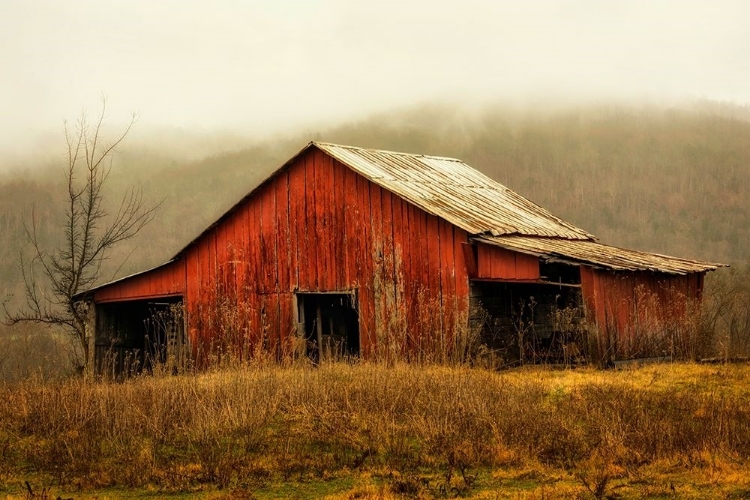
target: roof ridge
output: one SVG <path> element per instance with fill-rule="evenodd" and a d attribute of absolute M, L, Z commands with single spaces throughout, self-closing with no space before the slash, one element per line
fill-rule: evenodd
<path fill-rule="evenodd" d="M 307 146 L 313 145 L 317 147 L 323 146 L 334 147 L 360 151 L 368 151 L 417 158 L 429 158 L 441 160 L 453 161 L 465 164 L 461 159 L 453 157 L 442 156 L 413 153 L 374 148 L 368 148 L 324 141 L 317 141 L 313 140 Z"/>

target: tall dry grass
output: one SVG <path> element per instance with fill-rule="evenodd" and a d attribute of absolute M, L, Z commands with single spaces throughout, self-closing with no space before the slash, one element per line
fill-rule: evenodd
<path fill-rule="evenodd" d="M 635 473 L 641 468 L 664 460 L 687 467 L 703 467 L 709 456 L 744 463 L 750 455 L 750 389 L 743 381 L 750 373 L 747 366 L 666 365 L 605 373 L 592 370 L 554 371 L 537 368 L 501 373 L 462 367 L 410 366 L 387 367 L 363 363 L 283 367 L 268 364 L 195 375 L 132 378 L 122 383 L 27 381 L 0 386 L 0 482 L 35 475 L 51 485 L 97 488 L 109 486 L 152 487 L 162 491 L 187 491 L 205 484 L 217 487 L 256 487 L 279 481 L 302 481 L 361 471 L 382 476 L 396 491 L 429 488 L 470 491 L 479 470 L 519 468 L 530 462 L 580 475 L 594 491 L 605 491 L 608 479 Z M 404 481 L 427 471 L 437 474 L 438 482 Z"/>

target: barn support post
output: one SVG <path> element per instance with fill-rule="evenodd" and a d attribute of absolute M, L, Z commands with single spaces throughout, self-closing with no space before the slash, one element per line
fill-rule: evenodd
<path fill-rule="evenodd" d="M 97 364 L 95 347 L 96 329 L 96 308 L 92 300 L 86 300 L 87 319 L 85 325 L 85 339 L 89 353 L 84 375 L 87 380 L 93 380 L 96 374 L 96 362 Z"/>

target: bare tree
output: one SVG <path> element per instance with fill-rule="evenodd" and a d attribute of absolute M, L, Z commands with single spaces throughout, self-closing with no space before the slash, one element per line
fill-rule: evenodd
<path fill-rule="evenodd" d="M 88 320 L 89 316 L 88 303 L 76 299 L 77 295 L 93 287 L 100 279 L 103 264 L 114 246 L 133 237 L 153 219 L 157 205 L 149 206 L 145 203 L 141 188 L 129 188 L 117 205 L 105 202 L 104 188 L 111 172 L 113 153 L 129 133 L 136 119 L 134 114 L 124 131 L 112 142 L 106 142 L 101 135 L 106 108 L 106 99 L 102 99 L 101 111 L 95 123 L 89 122 L 84 111 L 78 119 L 73 131 L 65 123 L 65 135 L 67 146 L 67 161 L 66 172 L 67 192 L 64 223 L 59 246 L 48 251 L 40 240 L 37 220 L 32 210 L 31 225 L 24 225 L 30 245 L 30 255 L 21 255 L 20 264 L 25 290 L 25 306 L 16 311 L 9 311 L 5 302 L 6 324 L 31 323 L 60 326 L 69 334 L 74 346 L 74 362 L 78 371 L 84 373 L 90 361 Z M 107 210 L 106 206 L 118 206 L 116 212 Z"/>

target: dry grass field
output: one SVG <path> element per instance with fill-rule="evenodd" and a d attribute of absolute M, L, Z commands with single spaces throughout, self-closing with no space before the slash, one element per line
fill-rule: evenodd
<path fill-rule="evenodd" d="M 386 499 L 391 498 L 750 498 L 750 365 L 659 364 L 616 370 L 528 368 L 501 372 L 459 367 L 337 363 L 320 367 L 257 365 L 194 375 L 137 377 L 122 383 L 85 383 L 76 379 L 55 382 L 30 380 L 0 385 L 0 498 L 130 498 L 141 497 Z"/>

